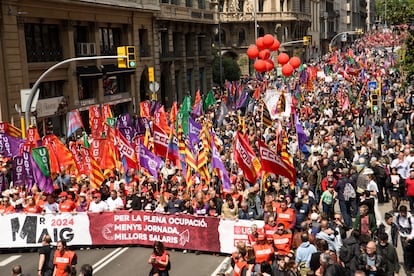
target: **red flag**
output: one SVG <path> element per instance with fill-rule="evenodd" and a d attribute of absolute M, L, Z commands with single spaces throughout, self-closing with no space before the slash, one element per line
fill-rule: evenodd
<path fill-rule="evenodd" d="M 113 115 L 109 104 L 104 104 L 102 107 L 102 117 L 105 122 L 107 118 L 113 118 Z"/>
<path fill-rule="evenodd" d="M 169 119 L 171 123 L 171 124 L 175 125 L 176 119 L 176 117 L 178 113 L 178 108 L 177 103 L 178 102 L 174 101 L 172 106 L 170 114 Z"/>
<path fill-rule="evenodd" d="M 253 98 L 255 98 L 257 100 L 261 99 L 260 98 L 260 87 L 257 87 L 255 90 L 254 95 L 253 93 Z"/>
<path fill-rule="evenodd" d="M 91 158 L 89 149 L 84 147 L 85 146 L 80 145 L 81 157 L 81 158 L 83 165 L 83 171 L 79 173 L 87 174 L 85 175 L 90 175 L 91 169 Z"/>
<path fill-rule="evenodd" d="M 165 158 L 167 154 L 169 137 L 168 136 L 160 127 L 155 124 L 153 126 L 153 133 L 154 153 L 158 156 Z"/>
<path fill-rule="evenodd" d="M 102 125 L 102 119 L 99 117 L 90 117 L 89 123 L 90 121 L 91 134 L 93 138 L 101 138 L 102 134 L 102 133 L 100 130 L 100 129 Z"/>
<path fill-rule="evenodd" d="M 145 117 L 150 118 L 151 116 L 151 103 L 148 101 L 144 101 L 140 103 L 140 117 Z"/>
<path fill-rule="evenodd" d="M 349 109 L 350 104 L 349 102 L 349 98 L 350 97 L 346 96 L 344 103 L 342 107 L 342 112 L 344 112 Z"/>
<path fill-rule="evenodd" d="M 257 158 L 254 152 L 248 142 L 243 137 L 238 131 L 234 143 L 234 159 L 236 163 L 237 163 L 239 167 L 244 173 L 245 179 L 251 183 L 255 183 L 258 175 L 257 174 L 254 163 Z"/>
<path fill-rule="evenodd" d="M 293 181 L 296 181 L 295 176 L 280 158 L 277 154 L 268 148 L 265 143 L 261 140 L 258 141 L 258 142 L 260 158 L 262 166 L 262 171 L 269 173 L 272 173 L 276 175 L 281 175 L 286 177 Z"/>
<path fill-rule="evenodd" d="M 42 144 L 48 149 L 50 158 L 50 169 L 52 174 L 61 172 L 61 167 L 69 168 L 75 165 L 73 155 L 67 147 L 61 142 L 57 136 L 53 134 L 49 134 L 43 138 Z"/>
<path fill-rule="evenodd" d="M 93 188 L 98 190 L 102 184 L 105 179 L 104 175 L 101 168 L 98 163 L 93 157 L 94 156 L 90 155 L 90 186 Z"/>
<path fill-rule="evenodd" d="M 154 115 L 154 124 L 156 124 L 158 126 L 168 135 L 170 134 L 170 127 L 168 126 L 166 114 L 164 108 L 164 106 L 161 106 Z"/>
<path fill-rule="evenodd" d="M 198 90 L 196 91 L 195 100 L 193 105 L 193 109 L 192 107 L 193 111 L 197 105 L 201 102 L 201 99 L 200 90 Z"/>
<path fill-rule="evenodd" d="M 130 144 L 126 138 L 116 129 L 115 130 L 115 135 L 116 145 L 118 148 L 119 152 L 125 159 L 127 163 L 129 168 L 137 168 L 137 160 L 134 149 Z"/>
<path fill-rule="evenodd" d="M 113 142 L 108 139 L 103 139 L 101 142 L 101 148 L 104 150 L 100 150 L 100 158 L 99 156 L 100 161 L 99 165 L 100 165 L 102 169 L 106 170 L 107 169 L 112 170 L 117 167 L 117 151 L 115 146 Z"/>

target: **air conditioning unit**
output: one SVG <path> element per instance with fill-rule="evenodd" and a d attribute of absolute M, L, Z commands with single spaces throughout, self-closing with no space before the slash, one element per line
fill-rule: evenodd
<path fill-rule="evenodd" d="M 87 56 L 89 52 L 89 46 L 88 44 L 90 43 L 77 43 L 77 49 L 76 54 L 79 56 Z"/>
<path fill-rule="evenodd" d="M 96 55 L 96 44 L 94 43 L 88 43 L 88 55 Z"/>

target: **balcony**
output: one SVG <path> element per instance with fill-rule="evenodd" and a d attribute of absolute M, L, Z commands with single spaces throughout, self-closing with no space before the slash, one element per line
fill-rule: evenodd
<path fill-rule="evenodd" d="M 100 4 L 119 7 L 123 7 L 135 9 L 141 9 L 155 11 L 159 11 L 160 9 L 159 1 L 153 0 L 101 0 L 77 0 L 80 2 L 91 3 L 96 4 Z"/>
<path fill-rule="evenodd" d="M 256 17 L 257 21 L 267 22 L 282 21 L 311 21 L 311 15 L 307 13 L 297 12 L 257 12 Z M 221 15 L 221 23 L 228 23 L 232 22 L 236 23 L 243 22 L 251 22 L 255 19 L 251 14 L 247 13 L 233 12 L 222 12 Z"/>
<path fill-rule="evenodd" d="M 197 9 L 195 8 L 182 6 L 165 4 L 160 4 L 161 8 L 161 12 L 157 19 L 160 20 L 187 21 L 186 22 L 199 23 L 214 24 L 214 12 L 212 11 L 201 9 Z"/>
<path fill-rule="evenodd" d="M 63 59 L 62 48 L 60 47 L 57 47 L 53 48 L 44 48 L 28 49 L 27 52 L 27 60 L 29 63 L 32 62 L 45 62 L 60 61 Z"/>

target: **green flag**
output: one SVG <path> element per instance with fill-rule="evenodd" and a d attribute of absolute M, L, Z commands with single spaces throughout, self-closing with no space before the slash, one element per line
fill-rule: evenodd
<path fill-rule="evenodd" d="M 83 141 L 84 147 L 89 149 L 90 147 L 90 146 L 86 132 L 84 132 L 83 135 Z"/>
<path fill-rule="evenodd" d="M 203 107 L 205 112 L 207 110 L 209 106 L 215 104 L 216 102 L 215 97 L 214 99 L 214 94 L 212 90 L 210 90 L 207 95 L 207 96 L 204 101 L 204 105 Z"/>
<path fill-rule="evenodd" d="M 179 111 L 176 118 L 176 129 L 178 129 L 178 125 L 181 125 L 183 130 L 183 133 L 186 135 L 188 135 L 188 123 L 189 113 L 187 112 L 182 112 L 180 109 L 180 113 Z"/>
<path fill-rule="evenodd" d="M 106 119 L 109 126 L 111 126 L 111 128 L 114 128 L 116 123 L 116 118 L 108 118 Z"/>
<path fill-rule="evenodd" d="M 180 109 L 180 112 L 184 112 L 188 113 L 191 112 L 192 108 L 191 98 L 190 96 L 186 96 L 183 101 L 182 105 Z"/>
<path fill-rule="evenodd" d="M 37 148 L 33 148 L 32 151 L 32 156 L 35 162 L 38 166 L 39 168 L 42 172 L 45 177 L 49 177 L 51 175 L 50 170 L 50 162 L 49 153 L 46 147 L 39 147 Z"/>

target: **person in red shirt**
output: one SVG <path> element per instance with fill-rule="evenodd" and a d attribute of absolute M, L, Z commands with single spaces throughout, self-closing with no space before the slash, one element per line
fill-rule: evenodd
<path fill-rule="evenodd" d="M 406 194 L 409 200 L 410 211 L 411 213 L 414 212 L 414 168 L 411 168 L 409 173 L 409 177 L 405 180 L 406 188 Z"/>
<path fill-rule="evenodd" d="M 273 235 L 275 232 L 277 228 L 277 224 L 275 222 L 275 218 L 273 215 L 269 215 L 271 216 L 267 217 L 267 221 L 265 221 L 265 224 L 263 228 L 266 238 L 270 243 L 273 239 Z"/>
<path fill-rule="evenodd" d="M 286 255 L 290 254 L 291 247 L 292 241 L 292 233 L 289 232 L 285 230 L 285 227 L 283 223 L 279 223 L 277 226 L 277 230 L 273 236 L 273 241 L 277 256 L 278 255 Z"/>
<path fill-rule="evenodd" d="M 251 228 L 251 232 L 248 235 L 249 244 L 252 246 L 255 244 L 258 238 L 259 234 L 262 234 L 262 230 L 258 231 L 258 228 L 256 224 L 252 224 L 250 230 Z"/>
<path fill-rule="evenodd" d="M 54 269 L 53 276 L 61 276 L 72 275 L 71 272 L 75 270 L 75 267 L 77 263 L 77 256 L 75 252 L 70 250 L 67 248 L 67 244 L 65 240 L 61 240 L 57 242 L 57 245 L 55 253 L 53 262 L 55 267 Z"/>
<path fill-rule="evenodd" d="M 59 212 L 63 213 L 72 212 L 76 209 L 76 205 L 72 200 L 68 199 L 68 195 L 67 192 L 61 192 L 59 195 L 60 202 L 59 205 Z"/>
<path fill-rule="evenodd" d="M 169 271 L 169 255 L 161 241 L 155 241 L 153 247 L 153 252 L 149 258 L 148 263 L 152 265 L 152 268 L 149 274 L 151 276 L 169 276 L 168 269 Z"/>
<path fill-rule="evenodd" d="M 13 213 L 15 212 L 15 208 L 11 205 L 10 200 L 10 198 L 8 197 L 4 197 L 3 200 L 3 204 L 1 208 L 0 209 L 0 213 L 3 214 Z"/>
<path fill-rule="evenodd" d="M 277 225 L 281 223 L 283 223 L 285 227 L 288 231 L 293 231 L 295 227 L 296 221 L 296 214 L 294 209 L 288 207 L 287 205 L 287 201 L 285 199 L 280 202 L 280 206 L 277 210 L 277 216 L 276 223 Z"/>
<path fill-rule="evenodd" d="M 23 211 L 25 212 L 23 213 L 33 213 L 31 214 L 37 213 L 41 213 L 41 209 L 37 206 L 33 197 L 32 196 L 28 196 L 26 199 L 26 205 Z"/>
<path fill-rule="evenodd" d="M 267 262 L 271 264 L 274 258 L 274 249 L 272 245 L 268 243 L 266 239 L 264 234 L 259 234 L 258 238 L 255 245 L 253 247 L 255 254 L 255 266 L 254 271 L 259 271 L 260 265 L 263 262 Z"/>

